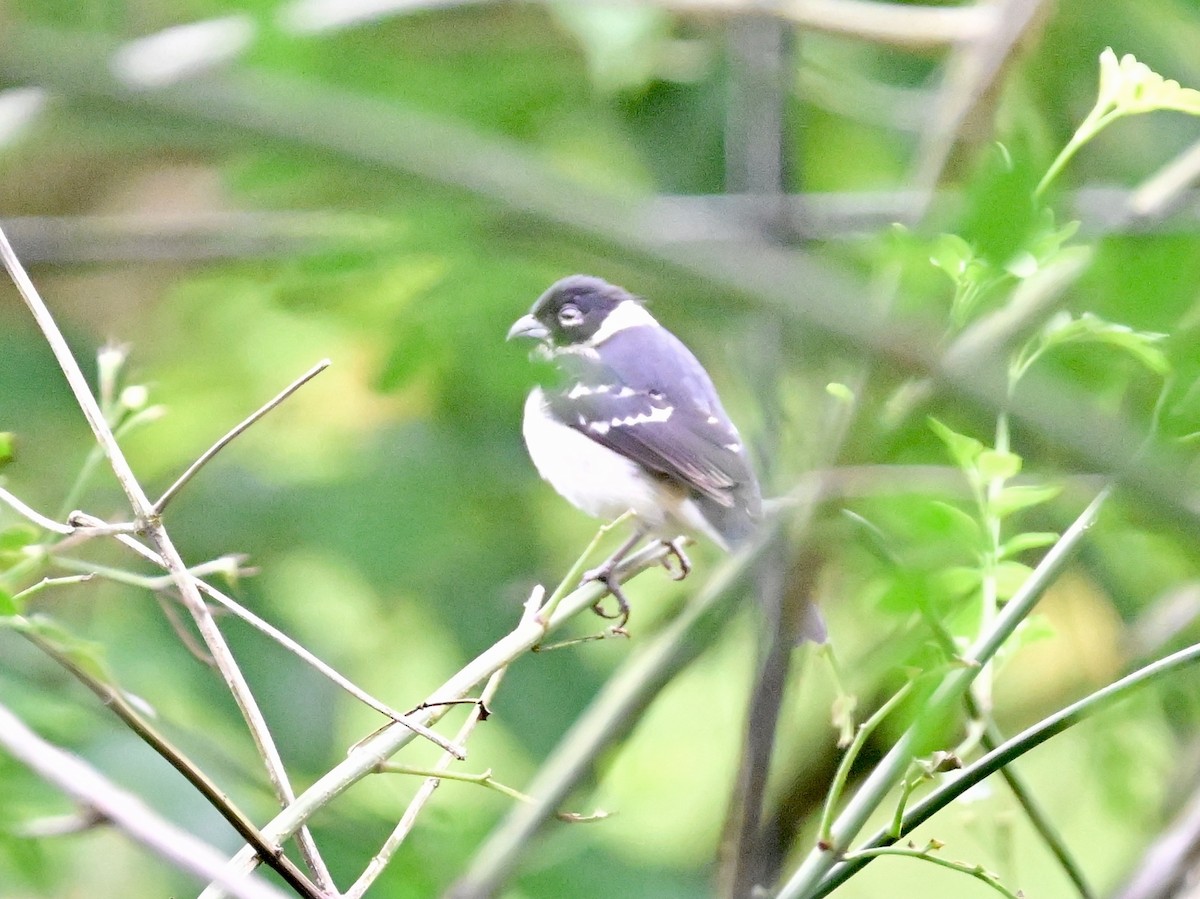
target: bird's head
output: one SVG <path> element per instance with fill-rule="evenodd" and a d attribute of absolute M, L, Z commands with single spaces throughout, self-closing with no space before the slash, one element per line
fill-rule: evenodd
<path fill-rule="evenodd" d="M 552 350 L 573 347 L 595 347 L 619 330 L 636 325 L 653 324 L 653 319 L 637 299 L 622 288 L 596 277 L 584 275 L 572 275 L 556 282 L 539 297 L 528 314 L 517 320 L 509 330 L 507 340 L 522 337 L 540 340 Z"/>

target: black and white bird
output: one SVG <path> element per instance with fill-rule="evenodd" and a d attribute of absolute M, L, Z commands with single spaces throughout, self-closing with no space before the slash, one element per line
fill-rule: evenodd
<path fill-rule="evenodd" d="M 524 406 L 523 435 L 533 462 L 540 475 L 577 508 L 600 519 L 614 519 L 631 510 L 637 530 L 615 555 L 584 578 L 603 582 L 619 604 L 622 623 L 628 615 L 628 604 L 613 574 L 618 562 L 647 535 L 666 543 L 679 563 L 679 578 L 691 569 L 686 557 L 672 539 L 680 533 L 699 533 L 728 551 L 751 536 L 761 515 L 760 489 L 738 431 L 729 418 L 705 369 L 679 339 L 656 321 L 637 297 L 599 278 L 575 274 L 553 284 L 511 328 L 507 338 L 524 337 L 541 341 L 539 351 L 552 360 L 564 376 L 564 384 L 553 389 L 534 388 Z"/>

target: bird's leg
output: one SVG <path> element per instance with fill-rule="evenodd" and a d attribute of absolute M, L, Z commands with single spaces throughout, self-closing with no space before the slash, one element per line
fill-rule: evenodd
<path fill-rule="evenodd" d="M 602 617 L 619 620 L 616 627 L 623 627 L 629 618 L 630 606 L 620 587 L 614 571 L 620 563 L 644 537 L 644 531 L 639 527 L 614 553 L 599 566 L 588 571 L 582 576 L 581 585 L 592 581 L 601 582 L 618 603 L 618 610 L 614 615 L 604 611 L 599 600 L 593 606 L 593 610 Z"/>
<path fill-rule="evenodd" d="M 685 538 L 679 537 L 672 540 L 661 541 L 668 551 L 662 560 L 663 566 L 673 580 L 682 581 L 690 574 L 692 567 L 690 560 L 682 547 L 683 542 Z M 673 567 L 671 563 L 673 557 L 678 567 Z"/>

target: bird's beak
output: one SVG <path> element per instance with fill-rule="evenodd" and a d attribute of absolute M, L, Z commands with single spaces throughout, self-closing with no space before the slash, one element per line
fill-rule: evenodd
<path fill-rule="evenodd" d="M 511 340 L 517 337 L 545 340 L 549 337 L 549 333 L 545 326 L 538 321 L 532 314 L 527 314 L 516 321 L 508 332 L 506 340 Z"/>

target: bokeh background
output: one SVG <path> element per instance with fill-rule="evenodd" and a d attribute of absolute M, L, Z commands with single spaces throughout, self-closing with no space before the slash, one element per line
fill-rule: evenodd
<path fill-rule="evenodd" d="M 894 687 L 911 644 L 911 602 L 893 591 L 842 510 L 851 508 L 902 540 L 910 585 L 958 563 L 939 499 L 964 497 L 927 413 L 986 441 L 996 414 L 986 363 L 943 367 L 950 283 L 928 263 L 927 237 L 950 230 L 1000 254 L 1030 222 L 1030 189 L 1092 105 L 1101 50 L 1131 53 L 1182 84 L 1200 87 L 1200 5 L 1192 0 L 980 0 L 975 4 L 476 2 L 8 0 L 0 5 L 0 219 L 89 373 L 101 345 L 127 346 L 126 384 L 145 385 L 164 414 L 123 441 L 152 494 L 233 424 L 322 357 L 334 365 L 218 457 L 172 505 L 166 522 L 189 562 L 243 552 L 261 572 L 236 585 L 240 598 L 388 703 L 406 708 L 514 626 L 531 585 L 558 581 L 596 527 L 537 480 L 519 439 L 520 404 L 539 373 L 504 333 L 551 281 L 575 271 L 595 273 L 632 289 L 703 358 L 756 453 L 771 495 L 836 462 L 843 475 L 816 513 L 805 556 L 850 688 L 868 709 Z M 1030 529 L 1062 529 L 1109 473 L 1121 476 L 1119 496 L 1042 609 L 1046 635 L 1009 661 L 997 680 L 997 719 L 1010 732 L 1189 637 L 1198 606 L 1196 473 L 1181 438 L 1197 430 L 1198 398 L 1182 389 L 1161 420 L 1160 453 L 1126 464 L 1150 423 L 1160 384 L 1119 353 L 1078 351 L 1060 356 L 1016 410 L 1014 444 L 1029 471 L 1067 486 Z M 600 824 L 551 826 L 525 857 L 510 896 L 690 897 L 711 894 L 761 630 L 754 605 L 739 604 L 694 664 L 674 678 L 571 802 L 616 813 Z M 1071 163 L 1051 203 L 1094 251 L 1049 303 L 1172 335 L 1165 344 L 1184 389 L 1196 378 L 1200 267 L 1195 118 L 1162 113 L 1116 124 Z M 1034 753 L 1020 765 L 1099 892 L 1114 893 L 1189 800 L 1200 773 L 1195 682 L 1186 675 L 1106 712 Z M 36 606 L 99 645 L 122 685 L 154 707 L 161 726 L 261 821 L 274 810 L 252 747 L 220 681 L 182 647 L 150 592 L 98 582 L 46 592 Z M 606 680 L 705 581 L 719 554 L 695 547 L 696 575 L 678 586 L 654 571 L 635 582 L 634 640 L 606 640 L 520 660 L 471 746 L 471 765 L 521 788 Z M 0 630 L 0 698 L 46 737 L 75 751 L 173 819 L 231 853 L 240 842 L 184 782 L 54 665 Z M 15 836 L 20 824 L 69 810 L 66 800 L 0 753 L 0 896 L 185 896 L 199 887 L 105 827 L 50 841 Z M 0 287 L 0 429 L 18 437 L 5 487 L 55 516 L 92 444 L 50 354 L 7 279 Z M 232 622 L 227 629 L 300 787 L 328 769 L 379 721 L 263 638 Z M 831 676 L 801 649 L 790 677 L 768 802 L 785 858 L 808 847 L 816 809 L 835 762 Z M 432 897 L 448 887 L 507 809 L 510 800 L 468 785 L 446 783 L 372 896 Z M 921 831 L 1036 897 L 1072 896 L 1068 883 L 999 785 L 949 809 Z M 354 876 L 389 831 L 417 782 L 370 777 L 313 821 L 339 881 Z M 916 862 L 881 860 L 838 896 L 987 896 L 986 885 Z M 832 447 L 833 382 L 862 385 L 853 424 Z M 122 495 L 101 470 L 80 503 L 93 514 L 121 516 Z M 1147 182 L 1175 161 L 1183 170 L 1148 210 Z M 897 389 L 929 377 L 922 400 L 896 403 Z M 88 558 L 136 568 L 116 551 L 95 547 Z"/>

